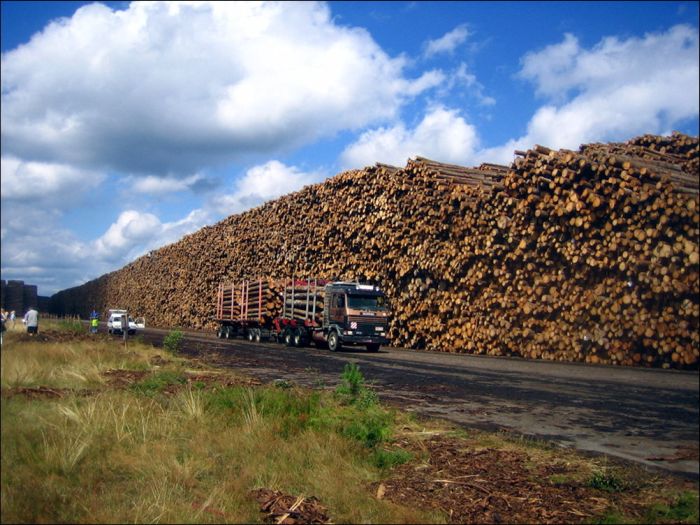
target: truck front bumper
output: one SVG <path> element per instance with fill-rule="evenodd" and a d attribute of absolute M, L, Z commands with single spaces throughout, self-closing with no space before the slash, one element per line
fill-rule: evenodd
<path fill-rule="evenodd" d="M 349 335 L 343 334 L 339 337 L 342 344 L 351 345 L 374 344 L 385 345 L 389 343 L 388 339 L 383 336 L 379 336 L 359 334 L 355 334 Z"/>

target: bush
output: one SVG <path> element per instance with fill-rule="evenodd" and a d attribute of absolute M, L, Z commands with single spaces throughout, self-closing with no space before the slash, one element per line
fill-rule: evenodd
<path fill-rule="evenodd" d="M 618 492 L 624 490 L 625 486 L 624 481 L 612 473 L 604 472 L 595 472 L 590 479 L 588 485 L 593 488 L 610 492 Z"/>
<path fill-rule="evenodd" d="M 181 345 L 184 335 L 181 330 L 177 329 L 168 333 L 166 337 L 164 338 L 163 345 L 165 349 L 172 353 L 177 353 L 180 349 Z"/>

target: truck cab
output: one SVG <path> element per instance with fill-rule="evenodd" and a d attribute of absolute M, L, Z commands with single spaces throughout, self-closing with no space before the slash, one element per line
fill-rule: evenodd
<path fill-rule="evenodd" d="M 365 345 L 370 352 L 377 352 L 382 344 L 387 344 L 388 324 L 389 311 L 387 307 L 385 295 L 377 286 L 357 283 L 333 282 L 325 285 L 325 301 L 323 323 L 323 334 L 331 351 L 339 351 L 343 345 Z"/>

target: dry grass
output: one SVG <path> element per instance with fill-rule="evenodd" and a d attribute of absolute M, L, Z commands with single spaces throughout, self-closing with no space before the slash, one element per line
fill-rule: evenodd
<path fill-rule="evenodd" d="M 375 499 L 365 488 L 381 474 L 371 463 L 369 452 L 361 443 L 338 434 L 325 424 L 313 429 L 303 419 L 322 402 L 312 397 L 298 402 L 295 397 L 307 395 L 272 387 L 257 389 L 241 387 L 206 389 L 183 383 L 172 393 L 155 379 L 186 373 L 183 364 L 169 356 L 170 365 L 154 369 L 148 362 L 159 350 L 131 344 L 127 352 L 118 344 L 88 341 L 64 346 L 31 342 L 11 344 L 2 350 L 2 388 L 44 386 L 76 389 L 76 393 L 59 398 L 34 399 L 17 395 L 2 398 L 2 522 L 99 522 L 178 523 L 259 522 L 263 516 L 249 494 L 252 489 L 266 487 L 291 493 L 316 496 L 329 508 L 335 522 L 390 522 L 433 521 L 441 519 Z M 100 373 L 116 368 L 150 370 L 148 388 L 111 389 Z M 287 416 L 286 406 L 299 406 L 300 413 Z M 76 394 L 90 386 L 90 395 Z"/>

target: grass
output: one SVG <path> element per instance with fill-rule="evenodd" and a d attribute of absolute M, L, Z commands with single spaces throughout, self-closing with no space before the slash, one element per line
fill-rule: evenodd
<path fill-rule="evenodd" d="M 699 522 L 698 507 L 698 495 L 688 491 L 686 491 L 675 497 L 670 504 L 655 504 L 650 507 L 644 517 L 644 523 L 651 523 L 666 522 L 671 523 L 686 523 L 690 524 Z"/>
<path fill-rule="evenodd" d="M 127 349 L 120 342 L 94 336 L 72 343 L 25 341 L 18 330 L 6 332 L 1 371 L 3 394 L 0 404 L 2 440 L 0 522 L 143 522 L 178 523 L 261 522 L 264 517 L 248 492 L 259 487 L 318 497 L 335 523 L 440 523 L 448 519 L 441 511 L 404 506 L 376 498 L 369 485 L 387 479 L 394 467 L 415 461 L 418 466 L 429 459 L 420 447 L 422 440 L 438 434 L 460 440 L 470 451 L 491 448 L 522 452 L 535 474 L 543 464 L 560 468 L 542 482 L 557 486 L 585 486 L 613 502 L 631 490 L 630 475 L 608 465 L 543 445 L 539 442 L 499 434 L 457 430 L 444 423 L 422 420 L 382 405 L 355 364 L 346 368 L 335 392 L 299 388 L 290 383 L 251 387 L 244 382 L 204 380 L 202 374 L 220 378 L 222 370 L 190 370 L 188 361 L 172 353 L 156 367 L 150 361 L 164 351 L 132 340 Z M 673 490 L 661 496 L 653 485 L 647 502 L 633 515 L 615 504 L 591 522 L 604 523 L 697 523 L 697 494 Z M 62 389 L 63 397 L 52 398 L 5 394 L 9 390 L 39 386 Z M 117 370 L 133 378 L 131 385 L 117 388 L 108 379 Z M 420 446 L 409 451 L 401 445 L 410 441 Z"/>
<path fill-rule="evenodd" d="M 262 514 L 247 492 L 255 488 L 265 487 L 294 494 L 315 495 L 329 508 L 336 522 L 408 522 L 414 519 L 434 521 L 435 516 L 375 499 L 364 487 L 379 479 L 384 468 L 399 461 L 397 453 L 369 449 L 389 433 L 375 426 L 392 424 L 379 405 L 365 414 L 360 407 L 345 403 L 328 394 L 294 388 L 195 385 L 187 383 L 184 364 L 176 360 L 155 370 L 147 363 L 159 350 L 132 343 L 127 351 L 119 344 L 95 340 L 60 346 L 49 343 L 12 343 L 3 348 L 2 384 L 4 388 L 42 386 L 77 389 L 59 399 L 33 399 L 22 396 L 2 397 L 2 522 L 247 522 L 260 522 Z M 147 371 L 148 375 L 125 389 L 115 390 L 97 379 L 100 372 L 117 369 Z M 77 394 L 86 384 L 94 389 L 89 396 Z"/>

